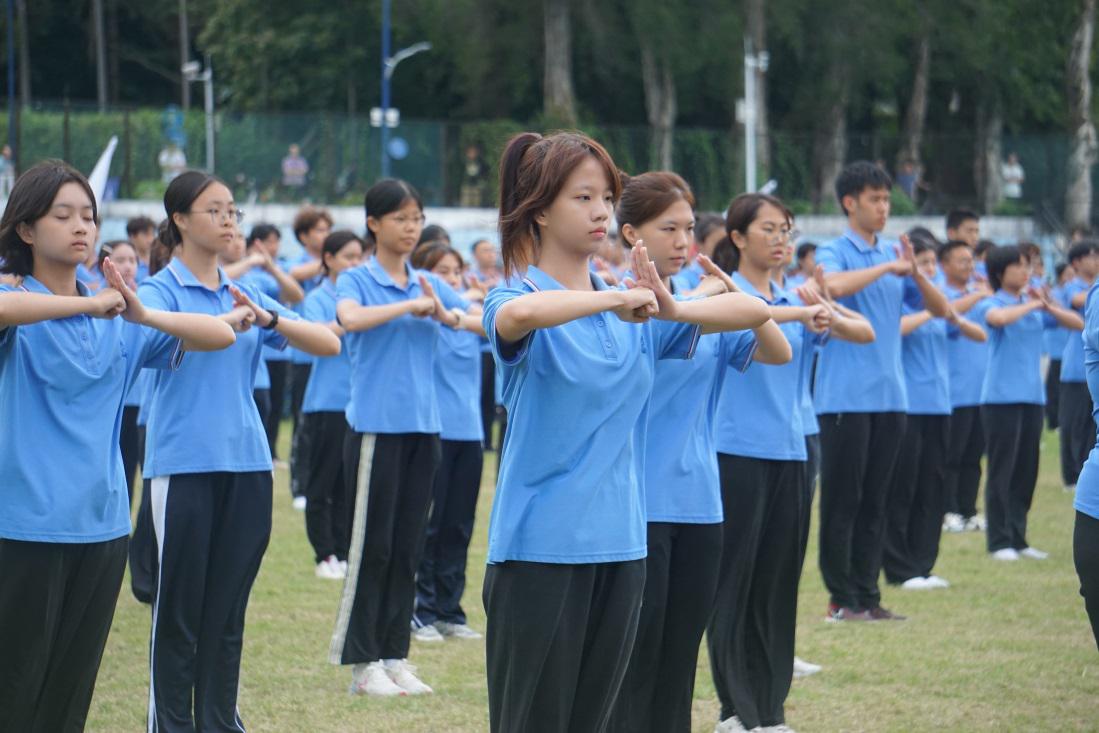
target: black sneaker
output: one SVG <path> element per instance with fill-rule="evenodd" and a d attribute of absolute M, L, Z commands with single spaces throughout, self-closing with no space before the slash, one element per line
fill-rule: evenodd
<path fill-rule="evenodd" d="M 847 607 L 843 607 L 831 602 L 827 608 L 826 621 L 836 623 L 850 621 L 868 621 L 873 620 L 868 612 Z"/>
<path fill-rule="evenodd" d="M 879 605 L 867 610 L 870 620 L 877 621 L 905 621 L 907 617 L 893 612 Z"/>

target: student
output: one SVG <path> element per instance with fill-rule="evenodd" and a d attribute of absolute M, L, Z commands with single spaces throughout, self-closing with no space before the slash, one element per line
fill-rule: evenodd
<path fill-rule="evenodd" d="M 816 255 L 817 245 L 812 242 L 803 242 L 796 247 L 796 270 L 790 275 L 786 284 L 786 289 L 795 289 L 814 277 L 816 269 Z"/>
<path fill-rule="evenodd" d="M 980 216 L 975 212 L 969 209 L 959 208 L 948 212 L 945 221 L 945 226 L 947 241 L 961 241 L 972 249 L 976 249 L 980 241 Z"/>
<path fill-rule="evenodd" d="M 1071 332 L 1068 337 L 1062 355 L 1059 379 L 1059 416 L 1062 474 L 1066 490 L 1074 491 L 1079 473 L 1093 445 L 1092 437 L 1097 429 L 1091 417 L 1092 405 L 1086 381 L 1084 342 L 1079 333 Z M 1076 276 L 1062 288 L 1060 304 L 1082 316 L 1087 295 L 1099 274 L 1099 240 L 1084 239 L 1071 246 L 1067 258 Z"/>
<path fill-rule="evenodd" d="M 168 313 L 145 306 L 106 258 L 103 267 L 109 284 L 92 297 L 74 273 L 95 240 L 98 214 L 93 192 L 83 175 L 58 160 L 32 166 L 14 185 L 0 221 L 0 253 L 4 273 L 21 277 L 20 286 L 0 286 L 0 425 L 21 427 L 6 431 L 0 449 L 4 478 L 0 485 L 0 649 L 4 660 L 0 678 L 0 731 L 83 731 L 102 652 L 105 646 L 125 568 L 130 511 L 119 445 L 124 398 L 142 368 L 172 369 L 199 355 L 186 352 L 225 348 L 234 342 L 230 327 L 207 316 Z"/>
<path fill-rule="evenodd" d="M 887 501 L 883 556 L 883 568 L 887 581 L 906 590 L 924 590 L 950 587 L 949 582 L 933 573 L 943 527 L 944 475 L 949 419 L 951 412 L 951 388 L 948 338 L 960 336 L 979 343 L 988 340 L 980 326 L 965 319 L 952 310 L 945 319 L 934 318 L 927 310 L 906 307 L 901 322 L 903 368 L 909 403 L 904 435 Z M 917 265 L 925 277 L 933 281 L 938 277 L 934 239 L 914 238 L 913 244 Z M 979 372 L 979 366 L 970 363 L 969 368 Z"/>
<path fill-rule="evenodd" d="M 989 251 L 997 247 L 996 243 L 985 239 L 981 239 L 973 250 L 974 258 L 974 279 L 978 281 L 987 283 L 987 272 L 985 260 Z"/>
<path fill-rule="evenodd" d="M 1097 646 L 1099 646 L 1099 448 L 1093 448 L 1080 474 L 1074 499 L 1075 521 L 1073 540 L 1074 561 L 1092 630 Z M 1087 296 L 1085 306 L 1085 326 L 1083 336 L 1085 343 L 1085 357 L 1089 388 L 1093 407 L 1099 404 L 1099 299 L 1095 295 L 1097 288 L 1093 286 Z M 1093 421 L 1099 422 L 1099 411 L 1093 413 Z"/>
<path fill-rule="evenodd" d="M 706 273 L 704 268 L 698 259 L 698 255 L 710 258 L 713 254 L 716 244 L 725 238 L 724 225 L 724 220 L 721 215 L 713 213 L 701 213 L 697 215 L 694 230 L 694 252 L 689 254 L 691 261 L 677 273 L 678 282 L 684 291 L 696 288 Z"/>
<path fill-rule="evenodd" d="M 1061 358 L 1071 332 L 1059 326 L 1049 326 L 1044 331 L 1044 351 L 1049 357 L 1049 364 L 1046 375 L 1046 406 L 1045 410 L 1047 430 L 1059 429 L 1059 392 L 1061 365 Z M 1064 287 L 1076 276 L 1069 262 L 1062 262 L 1055 266 L 1055 283 L 1051 291 L 1051 298 L 1057 302 L 1063 302 Z M 1065 486 L 1069 485 L 1065 472 L 1066 464 L 1062 462 L 1062 477 Z"/>
<path fill-rule="evenodd" d="M 302 403 L 302 429 L 308 436 L 306 443 L 310 451 L 302 488 L 307 500 L 305 519 L 307 534 L 315 556 L 315 576 L 324 579 L 342 579 L 346 576 L 350 528 L 346 480 L 343 467 L 343 447 L 349 431 L 344 413 L 350 398 L 350 361 L 345 349 L 339 355 L 315 359 Z M 304 317 L 311 322 L 324 324 L 341 339 L 345 332 L 336 319 L 337 292 L 336 283 L 340 274 L 360 264 L 367 246 L 358 235 L 346 230 L 338 230 L 326 237 L 321 256 L 326 279 L 305 298 Z"/>
<path fill-rule="evenodd" d="M 218 257 L 237 240 L 241 216 L 226 185 L 212 175 L 190 170 L 172 180 L 164 196 L 167 223 L 164 244 L 173 257 L 164 269 L 140 284 L 141 297 L 167 310 L 206 313 L 231 321 L 238 333 L 235 345 L 221 352 L 194 356 L 177 371 L 158 374 L 151 402 L 144 471 L 150 482 L 151 505 L 159 552 L 159 576 L 154 604 L 150 656 L 149 726 L 152 731 L 229 730 L 242 727 L 236 706 L 245 615 L 249 595 L 269 538 L 271 527 L 272 462 L 260 416 L 252 395 L 263 344 L 287 344 L 322 356 L 339 353 L 339 339 L 322 325 L 306 323 L 247 283 L 233 284 L 218 264 Z"/>
<path fill-rule="evenodd" d="M 755 331 L 746 330 L 704 335 L 691 360 L 661 360 L 656 365 L 644 451 L 646 496 L 647 548 L 645 583 L 636 640 L 609 729 L 635 733 L 643 731 L 689 731 L 695 674 L 699 645 L 714 603 L 722 538 L 722 509 L 713 431 L 718 395 L 728 365 L 744 370 L 752 360 L 778 362 L 789 359 L 789 348 L 777 326 L 769 321 Z M 624 246 L 631 248 L 643 241 L 664 284 L 674 294 L 690 246 L 694 224 L 694 196 L 685 181 L 673 172 L 650 172 L 625 179 L 616 214 Z M 729 292 L 728 277 L 722 273 L 719 292 Z M 701 267 L 710 262 L 701 254 Z"/>
<path fill-rule="evenodd" d="M 251 265 L 245 260 L 246 242 L 244 235 L 238 231 L 233 239 L 225 249 L 218 254 L 218 263 L 234 285 L 238 285 L 236 273 L 244 272 Z M 271 400 L 271 380 L 265 359 L 261 359 L 255 372 L 253 383 L 253 398 L 260 415 L 261 423 L 266 425 L 272 409 Z"/>
<path fill-rule="evenodd" d="M 135 277 L 138 283 L 150 275 L 149 268 L 152 246 L 157 236 L 157 226 L 153 220 L 144 216 L 138 216 L 127 221 L 126 227 L 127 237 L 136 250 L 138 259 L 138 265 Z"/>
<path fill-rule="evenodd" d="M 793 673 L 797 594 L 803 556 L 802 538 L 807 522 L 805 429 L 802 423 L 804 361 L 821 334 L 828 331 L 837 338 L 868 344 L 874 331 L 865 320 L 841 317 L 825 304 L 806 305 L 797 294 L 783 290 L 772 279 L 771 272 L 786 263 L 794 215 L 777 198 L 759 193 L 741 195 L 732 201 L 726 215 L 727 239 L 718 245 L 733 266 L 732 280 L 740 291 L 764 300 L 791 348 L 792 360 L 780 366 L 766 366 L 739 372 L 729 368 L 716 409 L 716 446 L 724 514 L 723 543 L 716 599 L 707 632 L 711 669 L 721 706 L 719 730 L 732 731 L 785 725 L 784 705 Z"/>
<path fill-rule="evenodd" d="M 293 222 L 293 231 L 303 250 L 299 258 L 290 263 L 290 273 L 301 285 L 307 295 L 324 280 L 321 256 L 323 245 L 333 226 L 333 219 L 327 210 L 306 205 L 299 211 Z M 301 478 L 308 470 L 305 462 L 310 452 L 308 446 L 302 444 L 302 435 L 299 429 L 300 410 L 312 363 L 312 356 L 291 348 L 290 399 L 290 411 L 292 419 L 290 470 L 291 477 L 290 488 L 294 498 L 293 507 L 302 512 L 306 507 L 306 500 L 301 491 Z M 300 314 L 302 310 L 300 303 L 295 310 Z"/>
<path fill-rule="evenodd" d="M 493 428 L 496 422 L 497 412 L 495 373 L 496 369 L 489 342 L 486 337 L 482 342 L 481 398 L 480 402 L 485 450 L 493 450 Z M 486 293 L 499 284 L 503 279 L 499 264 L 499 249 L 486 238 L 473 243 L 472 249 L 473 263 L 469 271 L 469 275 L 472 281 L 481 291 Z"/>
<path fill-rule="evenodd" d="M 642 246 L 634 249 L 632 270 L 638 281 L 612 291 L 589 269 L 589 258 L 604 245 L 612 208 L 621 191 L 618 171 L 603 147 L 584 135 L 523 133 L 511 139 L 502 156 L 500 226 L 505 271 L 515 282 L 489 292 L 483 318 L 501 373 L 509 421 L 489 531 L 488 563 L 483 594 L 487 617 L 487 662 L 491 730 L 605 730 L 633 647 L 645 579 L 646 529 L 643 450 L 655 361 L 691 356 L 699 336 L 699 326 L 716 331 L 757 328 L 769 319 L 765 304 L 735 292 L 679 303 L 668 292 Z"/>
<path fill-rule="evenodd" d="M 452 309 L 466 310 L 470 305 L 435 275 L 415 270 L 408 260 L 423 227 L 423 202 L 414 188 L 402 181 L 384 178 L 369 189 L 364 200 L 369 241 L 374 245 L 374 255 L 361 266 L 344 271 L 337 280 L 337 319 L 344 331 L 351 367 L 350 396 L 345 415 L 350 428 L 344 448 L 344 469 L 353 519 L 347 574 L 329 654 L 332 664 L 353 665 L 351 693 L 387 696 L 429 693 L 433 690 L 415 675 L 415 668 L 407 662 L 415 591 L 415 579 L 440 452 L 440 417 L 435 384 L 435 364 L 440 325 L 457 329 L 466 320 Z"/>
<path fill-rule="evenodd" d="M 1016 561 L 1020 556 L 1045 560 L 1047 553 L 1029 546 L 1026 539 L 1026 521 L 1037 479 L 1044 396 L 1040 370 L 1043 323 L 1054 319 L 1064 327 L 1080 331 L 1083 320 L 1075 313 L 1052 302 L 1044 292 L 1028 288 L 1030 264 L 1017 246 L 1002 246 L 990 251 L 986 259 L 989 283 L 996 293 L 990 298 L 985 317 L 988 328 L 990 347 L 988 366 L 982 390 L 982 417 L 988 448 L 988 475 L 986 486 L 987 547 L 995 560 Z"/>
<path fill-rule="evenodd" d="M 861 313 L 871 323 L 877 339 L 865 347 L 833 339 L 821 351 L 817 372 L 815 400 L 821 427 L 822 458 L 821 479 L 820 567 L 830 598 L 827 614 L 832 621 L 901 619 L 882 606 L 878 585 L 886 494 L 900 446 L 908 403 L 901 362 L 900 321 L 904 304 L 929 310 L 935 316 L 944 316 L 949 308 L 945 298 L 915 266 L 911 244 L 903 236 L 899 246 L 879 236 L 889 215 L 891 182 L 886 172 L 864 160 L 847 166 L 836 180 L 836 193 L 849 222 L 845 235 L 817 249 L 816 260 L 824 269 L 828 286 L 840 303 Z"/>
<path fill-rule="evenodd" d="M 977 500 L 982 472 L 981 463 L 985 448 L 985 442 L 980 410 L 982 389 L 988 358 L 987 333 L 984 341 L 969 339 L 954 329 L 948 329 L 946 347 L 949 374 L 950 414 L 947 432 L 943 482 L 943 532 L 984 531 L 986 519 L 977 512 Z M 954 312 L 978 325 L 984 324 L 984 309 L 991 292 L 984 282 L 973 279 L 974 259 L 971 247 L 959 240 L 950 240 L 939 249 L 938 256 L 944 291 Z"/>
<path fill-rule="evenodd" d="M 463 315 L 463 329 L 440 329 L 435 362 L 436 393 L 439 405 L 441 458 L 434 480 L 433 497 L 423 551 L 416 577 L 415 611 L 412 618 L 415 638 L 421 641 L 437 642 L 449 637 L 461 639 L 481 639 L 481 634 L 469 627 L 460 602 L 465 587 L 468 548 L 472 535 L 483 464 L 483 431 L 480 415 L 481 344 L 484 335 L 480 320 Z M 467 298 L 473 293 L 483 300 L 483 293 L 463 288 L 464 263 L 459 253 L 445 242 L 418 246 L 411 259 L 414 268 L 432 273 L 457 292 L 462 290 Z"/>

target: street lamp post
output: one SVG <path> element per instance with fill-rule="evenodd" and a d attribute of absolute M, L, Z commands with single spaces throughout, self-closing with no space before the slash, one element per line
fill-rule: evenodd
<path fill-rule="evenodd" d="M 756 125 L 758 112 L 756 107 L 757 103 L 757 89 L 756 70 L 766 72 L 769 62 L 769 54 L 765 51 L 755 52 L 751 37 L 745 35 L 744 75 L 745 93 L 743 111 L 743 119 L 745 131 L 745 189 L 748 193 L 757 191 L 757 144 Z"/>
<path fill-rule="evenodd" d="M 430 50 L 432 45 L 427 42 L 416 43 L 399 51 L 391 56 L 390 51 L 390 41 L 391 31 L 390 12 L 391 0 L 383 0 L 382 7 L 382 69 L 381 92 L 381 170 L 383 179 L 390 176 L 390 158 L 388 150 L 389 134 L 389 110 L 391 106 L 391 96 L 390 83 L 395 69 L 400 62 L 418 53 Z"/>
<path fill-rule="evenodd" d="M 205 59 L 205 69 L 201 71 L 199 62 L 191 61 L 183 65 L 182 70 L 186 82 L 191 83 L 198 81 L 203 82 L 204 90 L 205 128 L 206 170 L 213 175 L 215 168 L 213 77 L 211 60 L 208 54 Z"/>

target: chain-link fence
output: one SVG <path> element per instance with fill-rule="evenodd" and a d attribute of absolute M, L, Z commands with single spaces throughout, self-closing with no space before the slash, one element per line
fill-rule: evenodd
<path fill-rule="evenodd" d="M 233 186 L 238 200 L 359 204 L 366 188 L 380 175 L 381 132 L 367 117 L 336 114 L 273 114 L 218 112 L 215 116 L 215 171 Z M 42 103 L 18 112 L 15 138 L 17 160 L 22 169 L 43 158 L 60 157 L 89 172 L 112 134 L 120 139 L 111 167 L 111 194 L 118 198 L 159 198 L 165 186 L 160 159 L 170 137 L 179 139 L 188 166 L 205 167 L 205 120 L 202 110 L 148 109 L 99 110 L 60 103 Z M 476 122 L 404 121 L 389 131 L 392 144 L 391 174 L 413 182 L 430 205 L 493 205 L 496 195 L 496 165 L 505 140 L 525 125 L 509 120 Z M 927 133 L 921 146 L 922 170 L 896 171 L 895 160 L 902 140 L 892 133 L 851 133 L 845 140 L 846 159 L 878 160 L 898 178 L 895 214 L 939 214 L 959 204 L 979 208 L 975 179 L 976 135 Z M 1059 230 L 1064 206 L 1066 165 L 1070 140 L 1064 135 L 1006 135 L 999 144 L 1004 157 L 1014 151 L 1025 173 L 1021 198 L 1002 199 L 989 214 L 1034 215 L 1043 229 Z M 692 184 L 703 209 L 720 209 L 744 187 L 743 139 L 736 129 L 678 128 L 674 134 L 674 168 Z M 780 194 L 798 214 L 813 210 L 814 142 L 813 134 L 773 130 L 769 144 L 770 164 L 759 180 L 775 179 Z M 656 163 L 649 127 L 588 126 L 583 128 L 606 145 L 622 170 L 633 173 L 650 169 Z M 304 185 L 285 185 L 281 164 L 291 144 L 297 144 L 310 166 Z M 827 213 L 836 209 L 829 191 L 820 192 L 820 209 Z M 7 140 L 7 115 L 0 117 L 0 136 Z"/>

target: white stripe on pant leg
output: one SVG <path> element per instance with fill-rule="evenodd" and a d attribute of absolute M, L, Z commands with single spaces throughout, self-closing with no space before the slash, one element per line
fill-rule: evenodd
<path fill-rule="evenodd" d="M 363 434 L 361 439 L 358 472 L 356 478 L 355 508 L 348 560 L 348 566 L 336 625 L 330 645 L 329 661 L 334 664 L 342 664 L 342 654 L 356 593 L 366 531 L 367 509 L 369 494 L 369 487 L 376 441 L 376 434 Z"/>
<path fill-rule="evenodd" d="M 157 619 L 160 595 L 160 586 L 163 575 L 161 571 L 166 521 L 166 504 L 170 481 L 170 476 L 152 478 L 149 482 L 150 504 L 154 534 L 157 545 L 157 585 L 153 600 L 153 607 L 150 642 L 148 718 L 147 729 L 148 733 L 157 733 L 153 665 Z"/>

